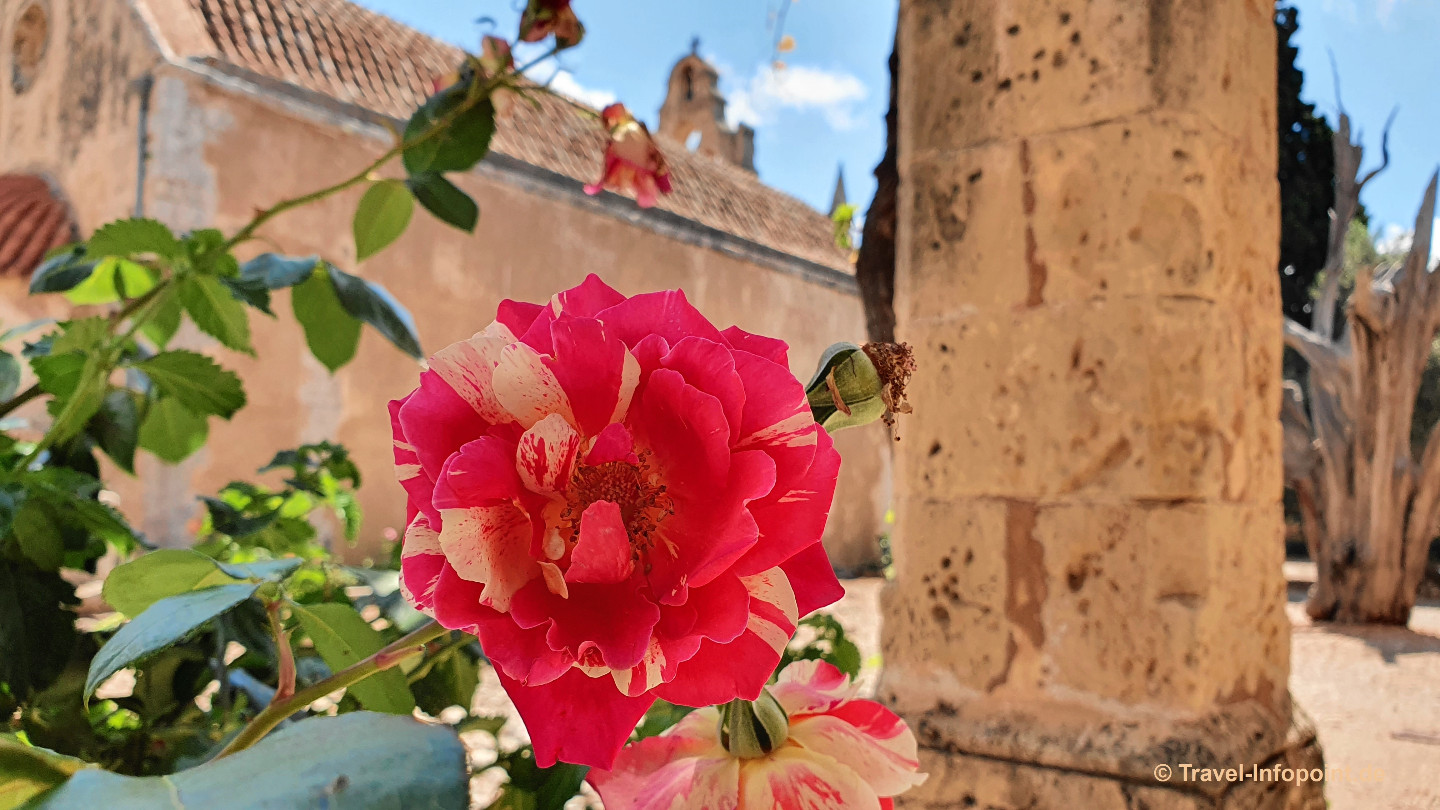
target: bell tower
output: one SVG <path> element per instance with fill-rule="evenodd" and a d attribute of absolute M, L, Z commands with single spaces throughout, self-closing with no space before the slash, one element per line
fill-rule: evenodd
<path fill-rule="evenodd" d="M 699 37 L 692 40 L 691 52 L 676 63 L 670 75 L 667 94 L 659 115 L 659 133 L 701 154 L 717 156 L 754 173 L 754 130 L 743 124 L 732 130 L 725 123 L 725 100 L 719 91 L 717 70 L 698 55 Z"/>

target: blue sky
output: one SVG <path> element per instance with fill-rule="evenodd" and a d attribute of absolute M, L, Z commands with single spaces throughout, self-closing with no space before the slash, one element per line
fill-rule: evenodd
<path fill-rule="evenodd" d="M 701 37 L 701 53 L 720 69 L 731 116 L 757 127 L 757 167 L 763 180 L 823 209 L 829 205 L 837 167 L 843 164 L 851 201 L 868 204 L 874 185 L 870 172 L 884 149 L 883 120 L 889 90 L 886 63 L 893 39 L 897 0 L 795 0 L 788 10 L 785 30 L 797 42 L 782 72 L 771 69 L 774 13 L 783 0 L 575 0 L 575 7 L 589 29 L 583 45 L 563 55 L 554 87 L 595 104 L 621 99 L 640 117 L 653 125 L 671 66 L 688 51 L 692 36 Z M 1368 187 L 1364 198 L 1378 233 L 1410 228 L 1425 182 L 1440 160 L 1440 27 L 1440 0 L 1300 0 L 1300 64 L 1306 75 L 1305 96 L 1333 119 L 1336 95 L 1329 62 L 1331 51 L 1339 68 L 1345 105 L 1373 157 L 1378 160 L 1380 133 L 1393 106 L 1401 109 L 1391 134 L 1392 167 Z M 363 4 L 463 47 L 476 48 L 482 32 L 513 36 L 522 0 L 360 0 Z"/>

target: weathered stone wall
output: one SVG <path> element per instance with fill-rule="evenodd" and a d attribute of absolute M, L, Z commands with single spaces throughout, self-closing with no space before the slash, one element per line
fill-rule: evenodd
<path fill-rule="evenodd" d="M 1267 0 L 967 0 L 907 0 L 901 4 L 900 167 L 902 182 L 896 303 L 899 337 L 915 345 L 919 370 L 910 392 L 916 410 L 897 458 L 896 582 L 886 595 L 884 696 L 917 724 L 935 777 L 905 802 L 915 807 L 1270 807 L 1206 786 L 1161 783 L 1152 775 L 1156 764 L 1261 763 L 1302 749 L 1306 736 L 1289 730 L 1288 625 L 1283 610 L 1279 404 L 1280 320 L 1275 267 L 1279 224 L 1275 169 L 1273 4 Z"/>
<path fill-rule="evenodd" d="M 18 101 L 0 92 L 6 163 L 44 171 L 75 201 L 82 232 L 132 212 L 138 178 L 139 75 L 152 74 L 146 130 L 148 151 L 143 212 L 181 230 L 203 227 L 237 228 L 259 208 L 345 177 L 387 147 L 385 131 L 301 100 L 266 97 L 240 79 L 197 66 L 161 65 L 124 3 L 88 0 L 73 7 L 81 21 L 55 32 L 48 74 Z M 778 335 L 790 341 L 795 373 L 806 378 L 826 344 L 863 337 L 863 319 L 855 292 L 691 241 L 651 225 L 629 205 L 620 216 L 572 189 L 558 190 L 491 166 L 459 180 L 484 211 L 478 233 L 470 237 L 419 213 L 407 236 L 357 270 L 391 289 L 412 311 L 429 350 L 471 335 L 489 322 L 500 299 L 543 300 L 594 271 L 626 294 L 679 286 L 714 321 Z M 172 468 L 142 453 L 140 472 L 145 488 L 116 474 L 123 510 L 158 544 L 189 543 L 198 509 L 193 496 L 253 474 L 275 450 L 307 441 L 340 440 L 352 448 L 366 481 L 360 495 L 367 522 L 356 557 L 378 554 L 385 528 L 404 529 L 403 491 L 394 484 L 386 403 L 414 386 L 418 368 L 369 331 L 353 364 L 332 377 L 310 357 L 283 294 L 275 301 L 280 323 L 254 323 L 258 360 L 225 352 L 189 328 L 176 344 L 215 350 L 244 377 L 251 404 L 230 424 L 213 424 L 209 447 L 183 464 Z M 846 461 L 826 541 L 841 569 L 873 564 L 889 495 L 889 450 L 882 431 L 854 431 L 836 438 Z M 344 267 L 356 270 L 349 226 L 359 192 L 274 221 L 252 249 L 324 255 Z M 25 299 L 23 283 L 7 279 L 0 317 L 11 323 L 69 311 L 62 300 Z"/>

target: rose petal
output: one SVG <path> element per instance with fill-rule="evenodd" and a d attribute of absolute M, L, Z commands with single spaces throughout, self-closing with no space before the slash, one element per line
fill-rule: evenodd
<path fill-rule="evenodd" d="M 618 756 L 612 770 L 592 769 L 586 777 L 608 807 L 642 810 L 672 810 L 677 807 L 693 807 L 708 810 L 734 810 L 738 809 L 740 761 L 730 756 L 718 745 L 713 729 L 718 720 L 714 709 L 696 711 L 690 716 L 705 715 L 711 728 L 709 738 L 698 739 L 674 733 L 649 738 L 626 746 Z"/>
<path fill-rule="evenodd" d="M 634 441 L 630 433 L 623 424 L 616 423 L 608 426 L 596 437 L 585 458 L 586 465 L 594 466 L 613 461 L 625 461 L 633 464 L 638 460 L 634 452 Z"/>
<path fill-rule="evenodd" d="M 420 375 L 420 386 L 404 402 L 399 409 L 398 420 L 407 443 L 414 448 L 418 463 L 431 481 L 436 480 L 449 457 L 466 443 L 485 434 L 490 425 L 435 372 L 427 371 Z"/>
<path fill-rule="evenodd" d="M 573 669 L 559 679 L 541 686 L 525 687 L 499 670 L 496 675 L 514 703 L 529 733 L 534 747 L 535 763 L 542 768 L 552 767 L 557 760 L 600 768 L 611 768 L 616 756 L 640 719 L 654 702 L 654 695 L 627 697 L 618 691 L 609 677 L 591 678 L 579 670 Z"/>
<path fill-rule="evenodd" d="M 745 387 L 737 372 L 733 351 L 723 344 L 692 337 L 687 337 L 674 344 L 660 362 L 663 367 L 680 372 L 687 384 L 718 399 L 725 414 L 730 436 L 740 436 L 741 414 L 748 396 Z"/>
<path fill-rule="evenodd" d="M 591 318 L 581 318 L 565 313 L 550 325 L 554 356 L 546 361 L 572 404 L 577 427 L 586 436 L 594 436 L 615 420 L 617 410 L 622 417 L 628 410 L 629 401 L 639 377 L 639 364 L 629 354 L 623 342 L 609 331 L 601 321 Z"/>
<path fill-rule="evenodd" d="M 613 669 L 631 669 L 645 657 L 653 630 L 659 619 L 659 609 L 633 582 L 609 585 L 568 582 L 569 596 L 563 599 L 551 593 L 542 580 L 535 580 L 515 594 L 510 606 L 510 614 L 521 628 L 537 627 L 549 623 L 546 638 L 551 649 L 567 651 L 583 662 L 591 649 L 597 650 L 604 666 Z"/>
<path fill-rule="evenodd" d="M 562 491 L 569 482 L 581 438 L 574 428 L 558 413 L 551 413 L 530 427 L 522 437 L 515 451 L 513 464 L 526 488 L 535 493 L 553 495 Z"/>
<path fill-rule="evenodd" d="M 917 773 L 919 765 L 916 740 L 902 720 L 879 704 L 872 701 L 856 700 L 843 706 L 850 715 L 860 718 L 864 725 L 857 727 L 841 717 L 828 714 L 814 715 L 792 720 L 790 728 L 790 740 L 803 748 L 828 756 L 859 776 L 879 795 L 897 795 L 924 781 L 925 777 Z"/>
<path fill-rule="evenodd" d="M 780 672 L 776 684 L 769 688 L 772 694 L 792 718 L 828 712 L 855 697 L 859 689 L 837 668 L 828 662 L 811 660 L 793 662 Z"/>
<path fill-rule="evenodd" d="M 485 585 L 479 603 L 503 612 L 509 609 L 512 596 L 527 583 L 541 575 L 537 563 L 530 555 L 532 528 L 530 520 L 520 509 L 508 504 L 493 506 L 443 510 L 444 525 L 439 540 L 448 562 L 462 578 Z"/>
<path fill-rule="evenodd" d="M 782 571 L 778 568 L 742 580 L 750 594 L 750 614 L 745 631 L 733 641 L 725 644 L 704 640 L 695 655 L 680 665 L 673 680 L 655 689 L 655 696 L 677 704 L 691 706 L 717 705 L 736 698 L 754 700 L 780 660 L 781 653 L 795 630 L 797 618 L 794 596 Z"/>
<path fill-rule="evenodd" d="M 490 424 L 509 422 L 510 416 L 496 399 L 493 388 L 493 373 L 503 348 L 516 340 L 514 334 L 503 324 L 497 322 L 468 340 L 455 343 L 441 350 L 430 358 L 428 367 Z"/>
<path fill-rule="evenodd" d="M 735 349 L 753 354 L 785 367 L 789 368 L 788 345 L 785 341 L 770 337 L 754 334 L 741 329 L 736 325 L 721 331 L 729 345 Z"/>
<path fill-rule="evenodd" d="M 803 617 L 819 609 L 834 603 L 844 596 L 845 591 L 837 577 L 822 544 L 817 541 L 785 561 L 781 565 L 795 593 L 799 615 Z"/>
<path fill-rule="evenodd" d="M 496 398 L 522 427 L 527 429 L 550 414 L 559 414 L 569 423 L 574 421 L 569 400 L 553 373 L 534 349 L 522 343 L 513 343 L 503 349 L 493 376 Z"/>
<path fill-rule="evenodd" d="M 619 506 L 609 501 L 597 501 L 589 506 L 581 516 L 579 540 L 572 551 L 570 566 L 565 575 L 567 582 L 609 584 L 619 583 L 629 578 L 634 571 L 633 550 L 627 534 Z"/>
<path fill-rule="evenodd" d="M 487 436 L 465 444 L 447 460 L 435 484 L 433 503 L 436 509 L 445 510 L 493 505 L 497 502 L 508 503 L 520 494 L 520 480 L 515 471 L 514 448 L 499 439 Z"/>
<path fill-rule="evenodd" d="M 445 565 L 445 559 L 439 543 L 439 535 L 431 528 L 425 515 L 421 514 L 415 517 L 407 529 L 402 542 L 400 584 L 407 598 L 423 611 L 430 609 L 434 603 L 434 590 Z"/>
<path fill-rule="evenodd" d="M 637 295 L 599 313 L 597 317 L 615 329 L 615 334 L 632 348 L 650 334 L 659 335 L 672 345 L 690 335 L 719 343 L 725 340 L 720 332 L 697 310 L 688 301 L 682 291 L 672 290 Z"/>
<path fill-rule="evenodd" d="M 874 791 L 855 773 L 832 759 L 795 746 L 786 745 L 767 756 L 746 761 L 741 780 L 741 805 L 747 808 L 802 808 L 806 810 L 878 810 L 881 801 Z"/>

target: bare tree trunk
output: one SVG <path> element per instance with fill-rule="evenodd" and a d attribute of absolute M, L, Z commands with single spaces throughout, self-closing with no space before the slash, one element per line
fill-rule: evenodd
<path fill-rule="evenodd" d="M 1440 515 L 1440 433 L 1432 429 L 1419 465 L 1411 458 L 1410 433 L 1421 376 L 1440 325 L 1440 280 L 1432 279 L 1428 267 L 1437 181 L 1432 177 L 1418 216 L 1413 246 L 1404 263 L 1361 271 L 1343 313 L 1338 306 L 1346 234 L 1357 207 L 1360 190 L 1388 163 L 1360 178 L 1361 146 L 1351 143 L 1348 117 L 1342 114 L 1335 142 L 1337 183 L 1325 278 L 1311 330 L 1287 319 L 1284 338 L 1309 364 L 1308 415 L 1298 386 L 1289 383 L 1282 417 L 1286 430 L 1285 455 L 1286 477 L 1299 496 L 1306 539 L 1318 568 L 1318 581 L 1306 608 L 1312 617 L 1325 620 L 1403 624 L 1408 621 Z"/>
<path fill-rule="evenodd" d="M 856 272 L 866 318 L 868 338 L 874 342 L 895 342 L 894 288 L 896 253 L 897 203 L 899 181 L 897 163 L 897 104 L 898 36 L 889 61 L 891 79 L 889 108 L 886 116 L 887 130 L 886 151 L 874 171 L 877 182 L 877 188 L 863 226 L 862 241 L 856 264 Z"/>

